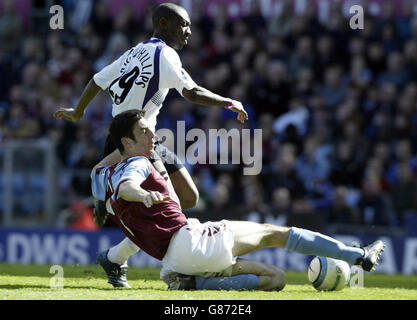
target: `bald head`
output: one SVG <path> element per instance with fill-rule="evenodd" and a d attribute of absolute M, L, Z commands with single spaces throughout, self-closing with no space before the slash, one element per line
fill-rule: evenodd
<path fill-rule="evenodd" d="M 161 39 L 176 50 L 182 49 L 187 44 L 189 35 L 191 35 L 191 31 L 190 28 L 191 24 L 189 16 L 186 10 L 181 6 L 171 3 L 163 3 L 154 10 L 152 17 L 154 32 L 153 36 Z"/>
<path fill-rule="evenodd" d="M 158 29 L 161 19 L 163 18 L 168 19 L 166 20 L 171 21 L 184 15 L 188 17 L 188 14 L 186 10 L 182 7 L 173 3 L 163 3 L 158 6 L 154 11 L 152 16 L 152 20 L 154 29 Z"/>

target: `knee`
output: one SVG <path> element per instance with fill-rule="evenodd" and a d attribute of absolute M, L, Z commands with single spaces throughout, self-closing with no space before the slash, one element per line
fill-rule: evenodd
<path fill-rule="evenodd" d="M 194 189 L 193 189 L 188 192 L 182 195 L 179 195 L 181 205 L 182 209 L 187 209 L 192 208 L 197 205 L 197 204 L 199 200 L 199 194 L 198 190 Z"/>
<path fill-rule="evenodd" d="M 273 290 L 279 291 L 283 290 L 286 285 L 286 275 L 284 271 L 280 270 L 276 270 L 272 278 L 272 284 Z"/>
<path fill-rule="evenodd" d="M 259 289 L 261 289 L 271 291 L 278 291 L 283 290 L 286 284 L 286 276 L 285 272 L 281 269 L 275 266 L 269 265 L 265 265 L 266 269 L 262 275 L 266 277 L 263 287 Z"/>

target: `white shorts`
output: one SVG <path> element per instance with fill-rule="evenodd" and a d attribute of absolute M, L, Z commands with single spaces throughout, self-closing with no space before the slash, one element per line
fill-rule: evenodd
<path fill-rule="evenodd" d="M 207 222 L 203 224 L 196 219 L 191 218 L 187 220 L 188 223 L 176 232 L 171 239 L 168 249 L 162 261 L 161 279 L 167 282 L 165 279 L 172 273 L 177 273 L 187 275 L 195 275 L 204 277 L 223 276 L 231 276 L 232 268 L 236 261 L 236 257 L 233 257 L 232 250 L 234 243 L 234 238 L 228 221 L 224 220 L 217 222 Z"/>

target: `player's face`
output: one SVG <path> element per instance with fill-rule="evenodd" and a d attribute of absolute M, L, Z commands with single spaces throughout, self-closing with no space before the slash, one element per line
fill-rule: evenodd
<path fill-rule="evenodd" d="M 149 127 L 148 123 L 147 123 L 146 119 L 142 118 L 137 123 L 134 128 L 133 132 L 134 138 L 135 136 L 135 141 L 133 145 L 134 150 L 137 155 L 141 155 L 149 157 L 153 154 L 154 150 L 154 139 L 155 135 L 154 134 Z"/>
<path fill-rule="evenodd" d="M 181 50 L 184 46 L 188 44 L 188 40 L 191 33 L 191 22 L 187 12 L 184 10 L 180 10 L 175 18 L 172 22 L 171 25 L 172 30 L 171 31 L 172 44 L 175 50 Z"/>

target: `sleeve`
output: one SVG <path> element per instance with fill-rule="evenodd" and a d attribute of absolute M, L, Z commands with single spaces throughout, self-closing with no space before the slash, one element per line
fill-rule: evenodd
<path fill-rule="evenodd" d="M 124 182 L 130 180 L 135 182 L 136 184 L 141 185 L 147 178 L 150 174 L 151 170 L 149 160 L 143 157 L 136 157 L 129 160 L 128 165 L 124 168 L 123 173 L 117 185 L 116 189 L 118 190 L 120 185 Z"/>
<path fill-rule="evenodd" d="M 93 78 L 95 82 L 102 90 L 106 90 L 114 80 L 120 76 L 120 72 L 123 66 L 123 64 L 127 56 L 132 49 L 126 51 L 123 55 L 113 62 L 105 67 L 100 71 L 93 76 Z"/>
<path fill-rule="evenodd" d="M 108 166 L 104 166 L 96 169 L 96 170 L 92 177 L 91 182 L 92 193 L 93 197 L 97 200 L 105 201 L 106 187 L 108 176 L 109 171 L 108 170 Z"/>
<path fill-rule="evenodd" d="M 174 88 L 178 91 L 181 96 L 184 88 L 189 90 L 198 86 L 191 77 L 183 68 L 179 57 L 175 50 L 166 47 L 161 51 L 160 60 L 160 88 L 168 88 L 166 89 Z"/>

